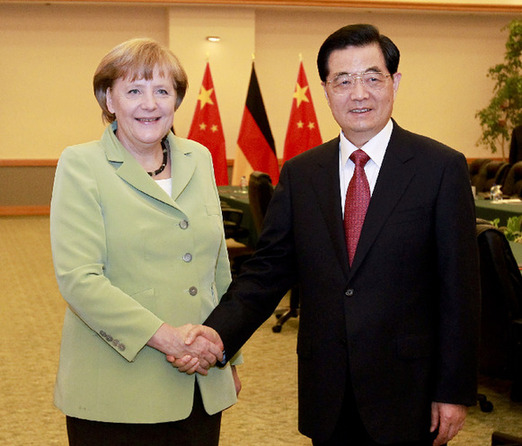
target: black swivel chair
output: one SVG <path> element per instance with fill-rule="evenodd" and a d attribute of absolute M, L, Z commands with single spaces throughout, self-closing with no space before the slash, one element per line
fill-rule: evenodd
<path fill-rule="evenodd" d="M 522 198 L 522 161 L 518 161 L 510 167 L 506 177 L 502 191 L 506 195 Z"/>
<path fill-rule="evenodd" d="M 254 171 L 249 178 L 249 199 L 252 216 L 258 235 L 261 232 L 265 215 L 274 190 L 270 176 L 264 172 Z M 276 312 L 277 323 L 272 328 L 273 332 L 277 333 L 281 331 L 282 327 L 286 321 L 293 317 L 298 317 L 299 297 L 299 290 L 297 286 L 290 291 L 290 308 L 283 312 Z"/>
<path fill-rule="evenodd" d="M 253 254 L 253 248 L 238 240 L 246 239 L 249 235 L 248 229 L 242 227 L 241 224 L 243 216 L 243 210 L 233 208 L 221 201 L 221 207 L 223 218 L 225 236 L 229 258 L 231 266 L 231 271 L 232 277 L 236 277 L 243 262 Z"/>
<path fill-rule="evenodd" d="M 495 185 L 499 185 L 504 186 L 505 180 L 509 170 L 510 166 L 509 164 L 503 161 L 493 160 L 494 161 L 488 160 L 480 166 L 479 170 L 472 183 L 476 188 L 476 193 L 489 193 L 492 186 Z"/>
<path fill-rule="evenodd" d="M 522 277 L 508 242 L 503 233 L 491 225 L 488 221 L 477 219 L 476 229 L 480 263 L 481 290 L 482 294 L 481 321 L 481 338 L 479 348 L 479 371 L 482 375 L 512 381 L 511 396 L 512 401 L 522 401 Z M 478 395 L 482 410 L 486 411 L 483 406 L 484 395 Z"/>
<path fill-rule="evenodd" d="M 477 188 L 477 192 L 483 188 L 483 184 L 485 181 L 485 173 L 484 169 L 481 170 L 482 166 L 483 166 L 491 161 L 490 159 L 485 159 L 479 158 L 481 159 L 476 159 L 472 161 L 469 165 L 469 172 L 471 184 Z"/>
<path fill-rule="evenodd" d="M 248 191 L 249 197 L 250 209 L 257 233 L 260 234 L 261 232 L 265 215 L 274 190 L 270 176 L 266 173 L 255 171 L 251 173 L 249 178 Z"/>

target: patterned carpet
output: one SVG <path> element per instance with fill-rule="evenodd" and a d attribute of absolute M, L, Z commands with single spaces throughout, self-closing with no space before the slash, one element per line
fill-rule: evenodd
<path fill-rule="evenodd" d="M 0 384 L 1 394 L 0 417 L 0 446 L 67 446 L 63 415 L 52 405 L 52 394 L 55 374 L 57 366 L 61 327 L 65 304 L 58 292 L 52 269 L 48 230 L 48 217 L 0 217 L 0 281 L 1 285 L 0 302 Z M 274 319 L 264 324 L 244 348 L 245 363 L 240 369 L 243 385 L 239 403 L 224 413 L 221 440 L 221 446 L 256 446 L 311 445 L 310 441 L 297 432 L 296 354 L 295 349 L 298 320 L 290 320 L 279 334 L 274 334 L 271 329 Z M 482 413 L 478 407 L 471 409 L 465 428 L 450 445 L 455 446 L 489 446 L 492 431 L 498 430 L 522 436 L 522 404 L 509 401 L 509 383 L 483 379 L 480 390 L 493 402 L 495 409 L 490 413 Z"/>

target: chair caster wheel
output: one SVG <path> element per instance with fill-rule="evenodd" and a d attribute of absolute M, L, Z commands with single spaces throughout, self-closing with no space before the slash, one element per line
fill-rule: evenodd
<path fill-rule="evenodd" d="M 272 327 L 272 331 L 275 333 L 280 333 L 282 329 L 282 326 L 278 325 L 276 325 Z"/>
<path fill-rule="evenodd" d="M 490 401 L 489 402 L 485 396 L 479 396 L 478 399 L 479 406 L 481 411 L 487 413 L 489 413 L 493 411 L 493 405 Z"/>

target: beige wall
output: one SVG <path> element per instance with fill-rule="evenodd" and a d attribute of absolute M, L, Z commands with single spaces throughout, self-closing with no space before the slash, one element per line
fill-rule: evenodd
<path fill-rule="evenodd" d="M 103 129 L 98 106 L 92 94 L 92 75 L 101 57 L 117 43 L 135 36 L 150 36 L 170 45 L 181 60 L 189 75 L 190 87 L 185 101 L 175 118 L 176 133 L 186 137 L 192 118 L 207 56 L 210 62 L 226 137 L 228 158 L 234 158 L 236 141 L 244 105 L 252 57 L 255 52 L 256 68 L 278 153 L 281 158 L 299 60 L 302 55 L 323 138 L 328 139 L 339 133 L 329 111 L 318 79 L 315 61 L 318 48 L 328 34 L 344 24 L 358 22 L 375 23 L 398 44 L 402 54 L 400 69 L 403 75 L 394 115 L 402 126 L 429 135 L 461 150 L 469 157 L 481 157 L 488 153 L 474 145 L 481 131 L 473 115 L 488 103 L 492 90 L 492 82 L 486 75 L 488 68 L 503 61 L 506 31 L 500 31 L 516 14 L 418 12 L 351 9 L 330 9 L 226 7 L 157 6 L 41 4 L 0 4 L 0 83 L 3 92 L 0 104 L 0 159 L 56 159 L 66 145 L 99 138 Z M 222 43 L 212 45 L 203 39 L 212 34 L 222 35 Z"/>

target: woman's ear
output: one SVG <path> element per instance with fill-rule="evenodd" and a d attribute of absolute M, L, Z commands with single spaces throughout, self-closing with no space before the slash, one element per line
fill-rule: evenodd
<path fill-rule="evenodd" d="M 106 106 L 110 113 L 114 114 L 114 108 L 112 103 L 112 99 L 111 90 L 109 86 L 106 91 Z"/>

